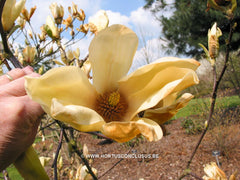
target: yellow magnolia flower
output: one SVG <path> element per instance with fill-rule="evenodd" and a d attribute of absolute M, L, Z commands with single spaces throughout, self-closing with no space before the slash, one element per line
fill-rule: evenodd
<path fill-rule="evenodd" d="M 78 10 L 78 6 L 74 3 L 72 1 L 72 9 L 69 5 L 68 10 L 70 14 L 72 14 L 73 17 L 78 19 L 80 21 L 84 21 L 86 16 L 85 17 L 85 13 L 81 8 L 79 12 Z"/>
<path fill-rule="evenodd" d="M 29 22 L 36 9 L 36 6 L 35 6 L 31 8 L 29 13 L 28 10 L 24 8 L 23 7 L 22 14 L 22 18 L 27 21 Z"/>
<path fill-rule="evenodd" d="M 47 166 L 51 159 L 52 158 L 48 157 L 40 156 L 39 159 L 41 163 L 41 164 L 43 167 Z"/>
<path fill-rule="evenodd" d="M 73 28 L 73 20 L 71 16 L 69 14 L 69 17 L 67 19 L 63 20 L 63 24 L 65 24 L 67 29 L 69 28 L 67 27 L 72 28 Z"/>
<path fill-rule="evenodd" d="M 169 95 L 176 93 L 190 86 L 198 83 L 198 78 L 195 72 L 200 63 L 192 59 L 181 59 L 172 57 L 162 58 L 153 63 L 142 67 L 127 76 L 127 73 L 132 63 L 133 57 L 137 49 L 138 43 L 138 39 L 136 35 L 133 31 L 122 25 L 113 25 L 99 32 L 92 41 L 89 48 L 89 60 L 91 64 L 93 80 L 92 83 L 88 80 L 87 76 L 80 68 L 71 66 L 52 69 L 46 73 L 41 77 L 36 78 L 30 77 L 26 77 L 26 82 L 25 86 L 28 94 L 32 99 L 41 104 L 44 110 L 54 118 L 69 124 L 73 127 L 81 131 L 100 131 L 105 135 L 119 142 L 126 142 L 140 134 L 144 136 L 150 141 L 158 141 L 162 136 L 162 131 L 157 122 L 145 117 L 139 117 L 138 114 L 143 111 L 156 106 Z"/>
<path fill-rule="evenodd" d="M 6 0 L 3 10 L 2 15 L 2 22 L 3 28 L 5 32 L 9 32 L 13 26 L 15 21 L 20 14 L 25 4 L 25 1 L 27 0 L 21 0 L 16 3 L 16 0 Z"/>
<path fill-rule="evenodd" d="M 59 32 L 58 29 L 53 20 L 50 16 L 48 16 L 46 22 L 45 30 L 50 37 L 54 39 L 58 39 L 60 35 L 59 36 Z"/>
<path fill-rule="evenodd" d="M 92 180 L 92 177 L 89 173 L 87 168 L 85 164 L 84 166 L 80 166 L 80 170 L 78 170 L 76 176 L 76 180 Z M 95 168 L 91 168 L 94 174 L 97 175 L 97 170 Z"/>
<path fill-rule="evenodd" d="M 57 5 L 56 1 L 54 4 L 53 2 L 50 6 L 50 9 L 55 20 L 56 24 L 61 24 L 64 14 L 64 9 L 62 5 Z"/>
<path fill-rule="evenodd" d="M 35 47 L 33 47 L 27 46 L 23 51 L 23 61 L 28 63 L 32 63 L 34 60 L 35 56 L 37 52 Z"/>
<path fill-rule="evenodd" d="M 95 34 L 100 31 L 104 29 L 108 26 L 109 22 L 108 16 L 107 15 L 105 11 L 103 10 L 101 10 L 97 12 L 94 16 L 89 18 L 89 27 L 91 32 Z"/>
<path fill-rule="evenodd" d="M 23 19 L 20 15 L 17 19 L 17 22 L 18 24 L 21 28 L 22 29 L 25 27 L 26 21 L 27 20 Z"/>
<path fill-rule="evenodd" d="M 227 180 L 227 178 L 224 172 L 219 168 L 215 162 L 210 163 L 212 164 L 207 164 L 204 168 L 204 172 L 205 172 L 207 176 L 203 176 L 203 179 L 206 180 Z"/>

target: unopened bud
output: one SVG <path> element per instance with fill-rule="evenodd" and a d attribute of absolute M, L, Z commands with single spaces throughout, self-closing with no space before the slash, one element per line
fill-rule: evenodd
<path fill-rule="evenodd" d="M 216 59 L 217 55 L 218 57 L 219 47 L 219 40 L 218 40 L 219 38 L 222 34 L 221 29 L 217 27 L 217 23 L 214 23 L 214 24 L 210 30 L 209 28 L 208 35 L 208 43 L 209 55 L 211 58 L 212 59 Z"/>

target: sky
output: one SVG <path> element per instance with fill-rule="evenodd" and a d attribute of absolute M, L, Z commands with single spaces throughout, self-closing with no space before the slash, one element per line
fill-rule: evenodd
<path fill-rule="evenodd" d="M 143 9 L 145 2 L 144 0 L 79 0 L 75 0 L 74 3 L 77 4 L 79 9 L 83 9 L 86 15 L 87 19 L 95 14 L 98 10 L 105 10 L 109 18 L 109 25 L 116 24 L 122 24 L 128 27 L 134 31 L 138 35 L 139 39 L 139 46 L 134 58 L 132 71 L 142 65 L 146 64 L 146 54 L 149 58 L 150 62 L 151 62 L 161 57 L 165 56 L 165 51 L 160 47 L 164 42 L 159 39 L 161 32 L 161 27 L 159 23 L 151 13 L 150 11 Z M 33 27 L 36 29 L 46 22 L 46 17 L 51 14 L 49 7 L 51 3 L 56 2 L 64 7 L 65 11 L 65 18 L 68 16 L 67 7 L 72 5 L 72 1 L 66 0 L 40 0 L 27 0 L 26 4 L 26 8 L 29 9 L 36 5 L 37 7 L 36 11 L 31 20 Z M 92 37 L 88 37 L 82 40 L 77 44 L 73 47 L 79 47 L 81 56 L 84 57 L 88 52 L 88 46 L 90 43 Z"/>

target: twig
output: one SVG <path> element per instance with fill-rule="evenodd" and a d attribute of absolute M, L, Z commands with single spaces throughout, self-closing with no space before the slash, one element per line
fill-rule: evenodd
<path fill-rule="evenodd" d="M 40 128 L 39 131 L 43 130 L 48 127 L 49 127 L 57 122 L 54 122 L 56 121 L 52 122 L 45 126 Z"/>
<path fill-rule="evenodd" d="M 6 1 L 7 0 L 1 0 L 0 3 L 0 32 L 1 36 L 4 49 L 4 50 L 7 55 L 7 57 L 11 62 L 15 68 L 23 68 L 22 64 L 17 60 L 15 56 L 14 56 L 9 48 L 7 38 L 7 34 L 8 33 L 4 32 L 2 21 L 1 22 L 2 16 L 3 8 Z"/>
<path fill-rule="evenodd" d="M 89 164 L 87 159 L 84 156 L 82 151 L 79 151 L 76 145 L 76 143 L 72 143 L 70 141 L 65 131 L 65 129 L 64 124 L 59 121 L 56 120 L 56 121 L 61 128 L 62 128 L 62 132 L 65 139 L 67 143 L 71 143 L 71 146 L 72 146 L 73 151 L 78 155 L 86 166 L 90 175 L 91 175 L 94 180 L 97 180 L 98 179 L 94 173 L 93 173 L 92 169 Z"/>
<path fill-rule="evenodd" d="M 92 170 L 92 169 L 89 164 L 88 161 L 83 154 L 83 152 L 78 150 L 76 146 L 74 145 L 72 146 L 74 151 L 81 159 L 86 166 L 88 170 L 89 174 L 91 174 L 92 178 L 95 180 L 97 180 L 98 179 Z"/>
<path fill-rule="evenodd" d="M 204 180 L 202 178 L 193 173 L 189 173 L 189 176 L 190 174 L 193 178 L 194 177 L 199 180 Z"/>
<path fill-rule="evenodd" d="M 213 73 L 214 79 L 213 90 L 211 100 L 211 105 L 209 115 L 207 121 L 207 125 L 202 134 L 201 135 L 200 139 L 198 141 L 196 146 L 193 151 L 191 156 L 188 162 L 186 169 L 190 169 L 189 168 L 199 146 L 201 143 L 208 129 L 209 125 L 211 122 L 212 116 L 214 112 L 214 109 L 217 96 L 217 92 L 219 85 L 226 70 L 228 64 L 229 58 L 230 48 L 230 44 L 232 39 L 233 31 L 233 23 L 230 19 L 230 30 L 228 38 L 228 40 L 226 48 L 226 54 L 225 58 L 224 65 L 220 74 L 217 80 L 217 76 L 215 64 L 213 67 Z M 182 179 L 184 177 L 182 176 L 178 179 Z"/>
<path fill-rule="evenodd" d="M 63 128 L 61 128 L 59 140 L 59 142 L 55 155 L 54 161 L 52 165 L 52 168 L 54 168 L 54 180 L 58 180 L 57 165 L 58 158 L 60 150 L 61 150 L 63 137 Z"/>

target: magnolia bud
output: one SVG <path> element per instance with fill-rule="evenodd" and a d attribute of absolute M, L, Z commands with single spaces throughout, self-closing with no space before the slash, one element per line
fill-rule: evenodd
<path fill-rule="evenodd" d="M 214 24 L 210 30 L 209 28 L 208 35 L 208 43 L 209 55 L 212 59 L 216 59 L 217 55 L 218 57 L 219 47 L 219 42 L 218 38 L 222 35 L 222 33 L 220 29 L 220 28 L 217 27 L 217 23 L 214 23 Z"/>

